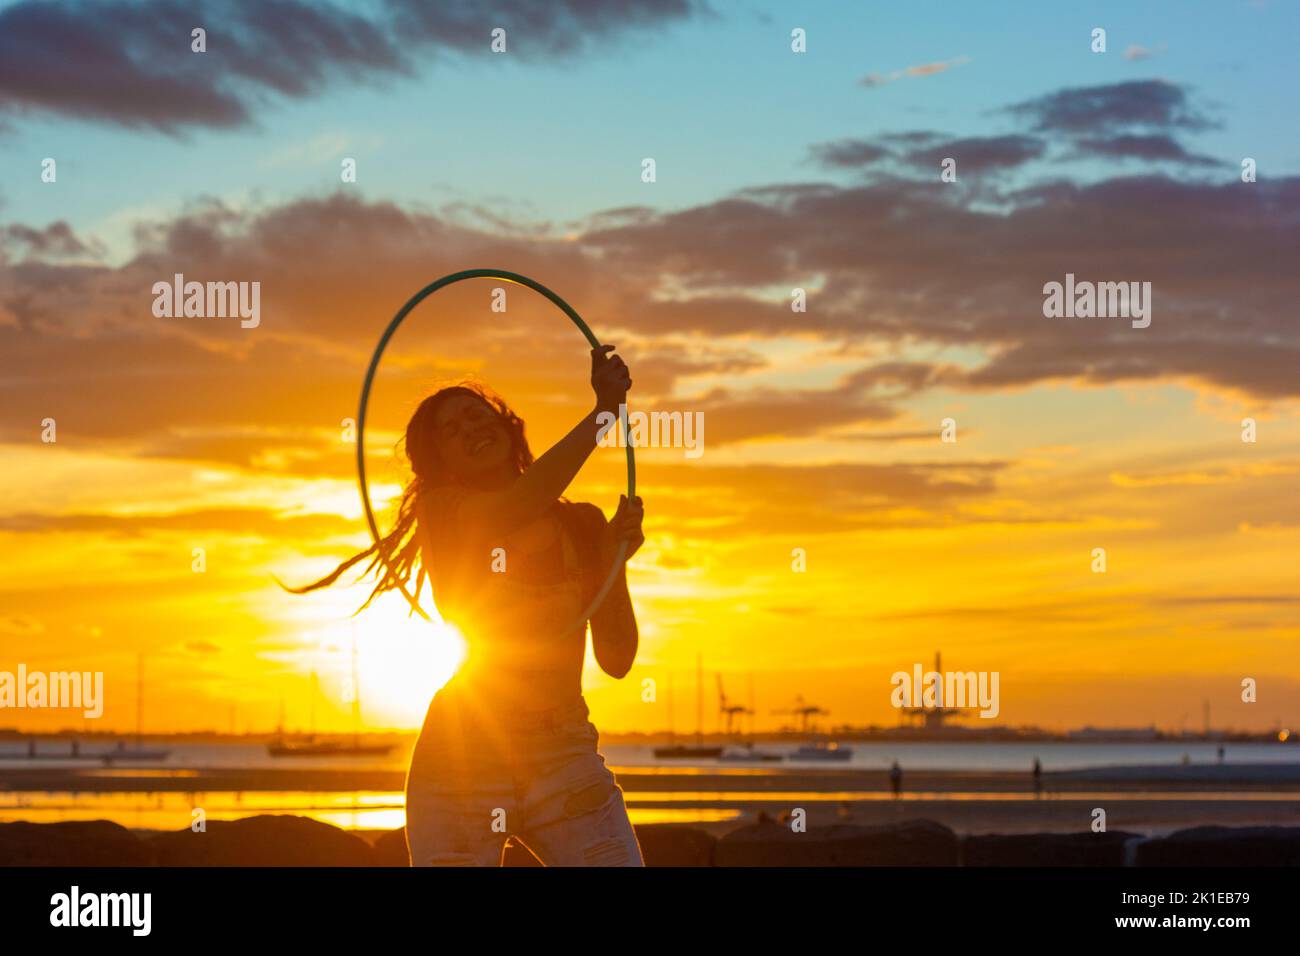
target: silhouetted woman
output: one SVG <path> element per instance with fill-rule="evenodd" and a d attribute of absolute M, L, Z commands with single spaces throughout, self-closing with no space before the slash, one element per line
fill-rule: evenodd
<path fill-rule="evenodd" d="M 609 524 L 598 507 L 560 497 L 598 444 L 601 412 L 617 414 L 632 382 L 626 364 L 605 345 L 591 352 L 595 408 L 534 462 L 520 418 L 492 391 L 471 383 L 444 388 L 422 401 L 407 426 L 404 445 L 414 476 L 404 491 L 395 528 L 384 540 L 386 566 L 374 545 L 300 593 L 329 585 L 351 566 L 373 554 L 365 573 L 377 568 L 381 577 L 369 600 L 416 575 L 415 595 L 427 576 L 442 619 L 455 623 L 466 639 L 467 657 L 455 676 L 434 696 L 412 757 L 406 785 L 406 835 L 412 866 L 499 865 L 507 836 L 515 836 L 548 866 L 642 866 L 642 857 L 618 786 L 597 749 L 598 736 L 582 696 L 581 678 L 586 646 L 585 626 L 575 624 L 609 573 L 619 542 L 628 542 L 628 558 L 643 544 L 641 500 L 621 497 L 618 512 Z M 639 636 L 622 566 L 614 586 L 590 621 L 595 658 L 606 673 L 621 679 L 632 667 Z"/>

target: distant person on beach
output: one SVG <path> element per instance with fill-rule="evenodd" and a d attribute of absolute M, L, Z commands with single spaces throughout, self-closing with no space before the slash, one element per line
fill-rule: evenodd
<path fill-rule="evenodd" d="M 1032 770 L 1032 775 L 1033 785 L 1036 796 L 1041 795 L 1042 789 L 1042 767 L 1039 759 L 1035 757 Z"/>
<path fill-rule="evenodd" d="M 892 765 L 889 775 L 893 794 L 896 799 L 901 795 L 902 780 L 902 770 L 896 759 Z"/>
<path fill-rule="evenodd" d="M 415 476 L 404 489 L 394 530 L 383 539 L 384 562 L 376 545 L 354 556 L 321 581 L 293 591 L 301 593 L 332 584 L 346 570 L 369 556 L 365 573 L 377 571 L 379 581 L 363 608 L 382 592 L 413 582 L 417 597 L 427 576 L 440 617 L 458 627 L 467 642 L 466 660 L 430 704 L 406 781 L 406 837 L 412 866 L 500 865 L 506 840 L 513 835 L 547 866 L 644 866 L 620 788 L 597 749 L 598 735 L 582 695 L 581 678 L 586 650 L 586 623 L 574 626 L 605 580 L 621 543 L 629 559 L 644 542 L 642 501 L 623 497 L 610 523 L 597 506 L 561 497 L 597 445 L 606 411 L 616 417 L 632 382 L 626 365 L 608 344 L 590 352 L 595 407 L 535 462 L 525 437 L 525 424 L 495 392 L 472 382 L 443 388 L 421 401 L 405 429 L 405 452 Z M 622 566 L 613 587 L 590 620 L 594 657 L 608 675 L 622 679 L 633 665 L 639 634 Z"/>
<path fill-rule="evenodd" d="M 1225 761 L 1225 748 L 1223 745 L 1219 745 L 1217 749 L 1217 759 L 1219 764 L 1223 764 Z"/>

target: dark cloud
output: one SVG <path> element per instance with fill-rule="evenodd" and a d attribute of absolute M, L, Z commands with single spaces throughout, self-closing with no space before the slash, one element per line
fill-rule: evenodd
<path fill-rule="evenodd" d="M 878 141 L 849 139 L 814 145 L 810 150 L 810 158 L 824 168 L 855 169 L 878 166 L 885 161 L 901 162 L 931 170 L 936 169 L 943 160 L 950 157 L 956 159 L 960 173 L 975 174 L 1020 166 L 1043 155 L 1047 144 L 1037 137 L 1022 134 L 944 139 L 932 133 L 916 132 L 909 134 L 881 137 Z"/>
<path fill-rule="evenodd" d="M 1299 394 L 1300 333 L 1291 319 L 1300 290 L 1292 255 L 1300 245 L 1300 177 L 1255 183 L 1187 181 L 1144 175 L 1079 184 L 1059 180 L 1007 193 L 1002 209 L 978 210 L 938 183 L 889 180 L 830 190 L 797 186 L 787 196 L 770 187 L 750 204 L 734 199 L 634 226 L 583 236 L 583 243 L 604 252 L 608 264 L 639 280 L 674 271 L 687 289 L 698 286 L 704 302 L 717 286 L 803 286 L 819 275 L 825 280 L 799 319 L 802 331 L 837 341 L 914 341 L 982 348 L 990 357 L 965 371 L 961 384 L 989 388 L 1067 378 L 1103 383 L 1188 379 L 1265 398 Z M 1062 280 L 1067 272 L 1095 281 L 1150 281 L 1156 306 L 1151 329 L 1132 329 L 1125 320 L 1053 320 L 1042 317 L 1043 284 Z M 628 315 L 638 329 L 675 328 L 684 310 L 708 334 L 735 332 L 735 316 L 712 313 L 688 301 L 632 306 Z M 766 311 L 750 308 L 750 335 L 787 334 L 793 325 L 778 300 Z M 677 272 L 683 249 L 693 250 L 687 267 Z M 949 370 L 940 384 L 957 385 L 960 380 Z"/>
<path fill-rule="evenodd" d="M 97 244 L 84 241 L 76 235 L 67 222 L 59 221 L 40 229 L 18 224 L 0 228 L 0 247 L 20 249 L 28 256 L 34 258 L 61 258 L 96 257 L 103 254 L 103 249 Z"/>
<path fill-rule="evenodd" d="M 1077 156 L 1097 156 L 1109 159 L 1126 158 L 1147 161 L 1168 161 L 1190 166 L 1213 166 L 1222 165 L 1210 157 L 1191 153 L 1170 136 L 1161 134 L 1143 135 L 1124 134 L 1104 137 L 1083 137 L 1075 140 L 1073 145 Z"/>
<path fill-rule="evenodd" d="M 869 169 L 876 174 L 886 162 L 894 169 L 918 168 L 931 171 L 946 158 L 956 158 L 960 173 L 977 175 L 1017 168 L 1046 155 L 1049 147 L 1060 141 L 1066 148 L 1062 158 L 1132 159 L 1175 162 L 1185 167 L 1214 166 L 1216 160 L 1189 152 L 1171 133 L 1176 130 L 1199 130 L 1212 124 L 1194 107 L 1185 88 L 1162 81 L 1136 81 L 1102 86 L 1062 90 L 1003 110 L 1047 137 L 1022 132 L 951 139 L 929 130 L 884 134 L 873 140 L 851 138 L 812 146 L 809 158 L 828 169 Z"/>
<path fill-rule="evenodd" d="M 1037 131 L 1058 131 L 1072 134 L 1103 133 L 1135 127 L 1158 129 L 1204 129 L 1212 124 L 1192 107 L 1186 91 L 1180 86 L 1160 80 L 1140 80 L 1090 87 L 1070 88 L 1007 107 L 1007 112 L 1030 123 Z"/>
<path fill-rule="evenodd" d="M 315 95 L 339 79 L 376 80 L 411 74 L 433 49 L 487 55 L 491 29 L 500 26 L 509 30 L 511 54 L 526 59 L 566 56 L 623 32 L 658 28 L 700 12 L 694 0 L 624 0 L 602 4 L 571 0 L 545 4 L 508 0 L 490 5 L 466 1 L 430 3 L 389 0 L 362 14 L 307 0 L 214 0 L 198 3 L 164 0 L 87 2 L 22 0 L 0 10 L 0 112 L 46 111 L 77 118 L 170 131 L 192 126 L 235 127 L 249 123 L 261 100 L 268 93 L 297 98 Z M 191 31 L 198 26 L 207 31 L 207 53 L 191 52 Z"/>
<path fill-rule="evenodd" d="M 857 168 L 874 164 L 896 155 L 895 151 L 877 143 L 859 139 L 848 139 L 829 143 L 816 144 L 809 149 L 815 161 L 828 168 Z"/>
<path fill-rule="evenodd" d="M 626 31 L 653 30 L 672 22 L 707 13 L 707 7 L 695 0 L 614 0 L 610 2 L 587 0 L 562 0 L 540 4 L 527 0 L 498 0 L 488 3 L 465 1 L 429 3 L 424 0 L 390 0 L 385 4 L 394 33 L 409 42 L 438 44 L 463 52 L 486 51 L 490 31 L 498 26 L 507 30 L 509 50 L 529 60 L 576 54 L 600 39 Z"/>
<path fill-rule="evenodd" d="M 1047 146 L 1041 139 L 1027 135 L 1002 135 L 1004 136 L 971 137 L 953 140 L 913 150 L 907 156 L 908 160 L 918 165 L 937 168 L 942 160 L 951 157 L 957 160 L 958 173 L 977 173 L 1020 166 L 1043 155 Z"/>

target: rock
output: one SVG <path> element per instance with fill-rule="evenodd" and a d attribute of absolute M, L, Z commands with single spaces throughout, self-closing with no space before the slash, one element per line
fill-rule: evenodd
<path fill-rule="evenodd" d="M 404 827 L 384 833 L 372 842 L 375 865 L 385 867 L 410 867 L 409 851 L 407 847 Z"/>
<path fill-rule="evenodd" d="M 958 841 L 953 831 L 933 821 L 919 820 L 884 826 L 839 825 L 810 828 L 804 833 L 792 832 L 788 826 L 770 822 L 745 826 L 726 834 L 717 844 L 715 864 L 720 867 L 738 866 L 955 866 L 958 862 Z"/>
<path fill-rule="evenodd" d="M 962 865 L 976 867 L 985 866 L 1124 866 L 1124 847 L 1126 842 L 1141 835 L 1118 831 L 1096 833 L 1089 831 L 1077 833 L 997 834 L 969 836 L 962 841 Z"/>
<path fill-rule="evenodd" d="M 115 823 L 100 821 L 75 821 L 44 824 L 27 822 L 0 823 L 0 866 L 104 866 L 147 866 L 155 863 L 151 847 L 129 830 Z"/>
<path fill-rule="evenodd" d="M 377 866 L 376 853 L 365 840 L 332 826 L 300 816 L 260 815 L 233 821 L 207 821 L 206 832 L 194 832 L 189 829 L 157 834 L 151 840 L 159 866 Z"/>
<path fill-rule="evenodd" d="M 1137 847 L 1136 866 L 1211 866 L 1230 867 L 1291 866 L 1300 865 L 1300 827 L 1249 827 L 1233 828 L 1210 826 L 1178 831 L 1166 837 L 1147 841 Z"/>
<path fill-rule="evenodd" d="M 714 865 L 718 839 L 702 830 L 680 824 L 650 824 L 634 828 L 646 867 L 708 867 Z"/>

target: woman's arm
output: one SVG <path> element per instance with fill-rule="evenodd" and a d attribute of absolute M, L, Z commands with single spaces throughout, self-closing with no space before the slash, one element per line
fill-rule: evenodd
<path fill-rule="evenodd" d="M 592 362 L 591 383 L 596 395 L 596 406 L 569 433 L 538 459 L 514 482 L 506 489 L 475 494 L 464 502 L 460 510 L 460 517 L 468 527 L 490 534 L 504 533 L 540 518 L 567 488 L 595 448 L 602 426 L 598 419 L 602 413 L 611 412 L 617 417 L 619 406 L 624 403 L 631 383 L 630 374 L 621 357 L 608 355 L 616 346 L 606 345 L 591 351 Z"/>
<path fill-rule="evenodd" d="M 591 619 L 592 643 L 597 661 L 605 672 L 614 678 L 622 678 L 631 670 L 637 652 L 639 635 L 626 577 L 626 564 L 619 567 L 614 583 L 604 600 Z M 644 541 L 642 530 L 643 509 L 640 497 L 634 497 L 631 502 L 621 495 L 619 508 L 613 520 L 607 526 L 598 508 L 590 506 L 598 523 L 593 530 L 598 534 L 599 575 L 606 575 L 620 543 L 626 542 L 628 547 L 624 562 L 636 552 Z"/>

